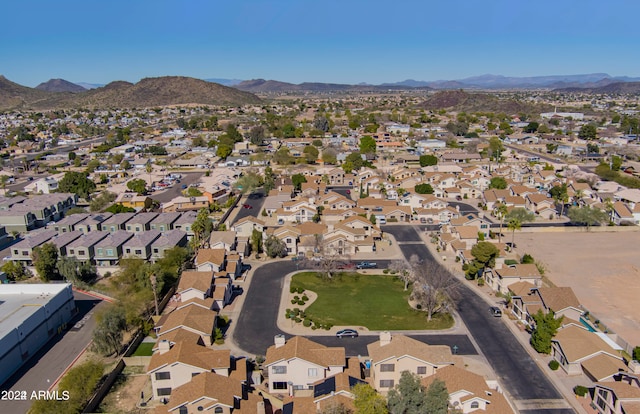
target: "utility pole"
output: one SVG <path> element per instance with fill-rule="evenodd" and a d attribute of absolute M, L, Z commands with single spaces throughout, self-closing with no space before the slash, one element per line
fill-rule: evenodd
<path fill-rule="evenodd" d="M 158 296 L 157 295 L 157 278 L 155 274 L 150 274 L 150 279 L 154 295 L 155 309 L 155 316 L 159 316 Z"/>

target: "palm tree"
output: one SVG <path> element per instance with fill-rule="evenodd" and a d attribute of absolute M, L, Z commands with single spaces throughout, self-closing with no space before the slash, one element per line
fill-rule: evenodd
<path fill-rule="evenodd" d="M 152 179 L 151 174 L 153 170 L 153 167 L 150 162 L 148 163 L 147 163 L 145 168 L 147 173 L 149 174 L 149 187 L 153 186 L 152 185 Z"/>
<path fill-rule="evenodd" d="M 515 232 L 516 230 L 520 230 L 521 228 L 522 223 L 517 219 L 513 218 L 509 220 L 507 225 L 508 229 L 512 231 L 512 243 L 511 241 L 512 249 L 515 245 L 514 242 L 515 236 Z"/>
<path fill-rule="evenodd" d="M 521 229 L 522 223 L 535 221 L 535 215 L 527 210 L 523 208 L 513 208 L 505 217 L 508 221 L 508 227 L 512 232 L 512 248 L 514 245 L 515 231 Z"/>
<path fill-rule="evenodd" d="M 499 238 L 499 243 L 501 243 L 501 238 L 504 219 L 508 211 L 506 204 L 502 203 L 498 204 L 494 210 L 494 214 L 500 219 Z"/>

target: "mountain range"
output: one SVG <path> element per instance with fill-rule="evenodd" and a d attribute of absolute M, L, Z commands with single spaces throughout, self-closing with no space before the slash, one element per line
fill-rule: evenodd
<path fill-rule="evenodd" d="M 76 107 L 95 108 L 107 108 L 118 107 L 122 108 L 162 106 L 192 104 L 236 106 L 261 102 L 260 98 L 250 93 L 218 84 L 194 78 L 172 76 L 142 79 L 136 84 L 123 81 L 116 81 L 99 88 L 74 92 L 78 86 L 62 80 L 53 80 L 40 85 L 39 88 L 31 88 L 12 82 L 0 75 L 0 109 L 35 109 L 39 110 Z"/>

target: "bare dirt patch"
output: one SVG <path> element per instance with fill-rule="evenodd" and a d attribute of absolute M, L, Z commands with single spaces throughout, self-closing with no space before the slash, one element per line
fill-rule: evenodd
<path fill-rule="evenodd" d="M 626 232 L 596 233 L 580 232 L 578 233 L 521 233 L 516 236 L 519 254 L 529 253 L 546 265 L 546 276 L 557 286 L 568 286 L 572 288 L 582 305 L 607 326 L 632 345 L 640 345 L 640 311 L 637 306 L 640 295 L 640 256 L 638 252 L 639 232 Z"/>

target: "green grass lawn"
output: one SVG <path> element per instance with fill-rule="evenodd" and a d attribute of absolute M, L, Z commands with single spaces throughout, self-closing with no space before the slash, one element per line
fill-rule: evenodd
<path fill-rule="evenodd" d="M 132 356 L 151 356 L 152 354 L 152 350 L 155 344 L 156 343 L 146 342 L 142 342 L 138 347 L 134 353 L 133 352 Z"/>
<path fill-rule="evenodd" d="M 402 330 L 445 329 L 453 326 L 453 318 L 449 315 L 434 315 L 432 321 L 427 323 L 426 313 L 412 309 L 407 302 L 411 290 L 403 291 L 404 283 L 394 276 L 376 275 L 340 274 L 329 280 L 321 278 L 314 272 L 303 272 L 293 276 L 291 286 L 304 288 L 318 293 L 318 298 L 306 311 L 307 317 L 325 324 L 353 326 L 364 326 L 371 330 Z"/>

